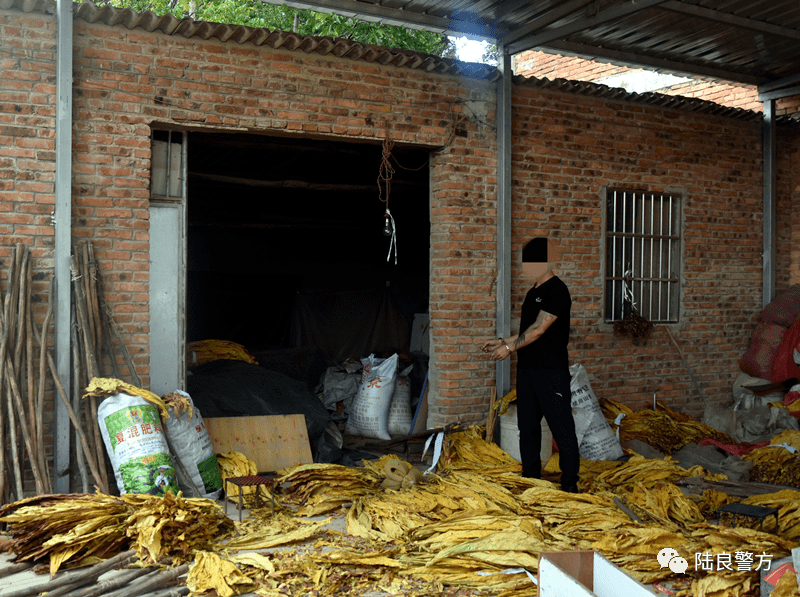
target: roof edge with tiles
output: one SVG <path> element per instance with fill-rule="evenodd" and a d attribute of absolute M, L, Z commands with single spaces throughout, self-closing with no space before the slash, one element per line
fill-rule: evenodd
<path fill-rule="evenodd" d="M 317 54 L 423 71 L 493 81 L 500 79 L 500 71 L 494 66 L 443 58 L 410 50 L 389 48 L 364 44 L 345 39 L 320 36 L 305 36 L 290 32 L 237 25 L 220 24 L 183 18 L 179 19 L 172 15 L 158 15 L 150 11 L 140 13 L 128 8 L 122 9 L 107 5 L 99 6 L 88 0 L 75 5 L 74 16 L 90 23 L 101 22 L 110 26 L 123 26 L 130 30 L 139 27 L 149 32 L 159 31 L 167 35 L 180 35 L 186 38 L 216 39 L 222 42 L 251 43 L 258 46 Z M 596 83 L 570 80 L 515 76 L 513 80 L 515 85 L 553 91 L 643 104 L 669 109 L 684 110 L 750 121 L 761 121 L 764 117 L 760 112 L 724 106 L 707 100 L 662 94 L 654 92 L 637 93 Z M 0 0 L 0 9 L 16 9 L 27 13 L 34 12 L 53 14 L 57 4 L 52 0 Z M 791 117 L 779 117 L 779 122 L 800 124 L 799 120 Z"/>

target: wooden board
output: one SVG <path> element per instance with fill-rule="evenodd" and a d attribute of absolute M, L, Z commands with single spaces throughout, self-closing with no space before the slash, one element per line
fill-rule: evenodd
<path fill-rule="evenodd" d="M 224 453 L 232 451 L 240 452 L 255 462 L 259 473 L 273 472 L 286 467 L 313 462 L 304 414 L 291 415 L 253 416 L 214 418 L 203 418 L 215 453 Z"/>

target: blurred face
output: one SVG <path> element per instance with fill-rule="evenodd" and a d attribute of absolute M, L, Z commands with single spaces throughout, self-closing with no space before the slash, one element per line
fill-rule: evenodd
<path fill-rule="evenodd" d="M 537 283 L 547 275 L 551 268 L 551 264 L 547 262 L 522 262 L 522 274 L 527 280 L 533 283 Z"/>

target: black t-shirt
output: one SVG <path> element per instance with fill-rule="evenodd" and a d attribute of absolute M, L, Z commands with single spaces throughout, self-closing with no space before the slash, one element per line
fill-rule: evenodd
<path fill-rule="evenodd" d="M 568 349 L 572 298 L 565 283 L 556 275 L 542 284 L 529 290 L 522 306 L 521 313 L 520 334 L 532 325 L 542 310 L 558 317 L 541 337 L 518 351 L 518 367 L 537 369 L 565 369 L 569 368 Z"/>

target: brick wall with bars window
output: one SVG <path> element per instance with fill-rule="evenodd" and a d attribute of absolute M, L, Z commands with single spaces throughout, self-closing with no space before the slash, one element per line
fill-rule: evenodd
<path fill-rule="evenodd" d="M 681 198 L 679 194 L 651 193 L 620 188 L 610 188 L 605 193 L 605 319 L 612 322 L 622 319 L 633 311 L 650 322 L 659 323 L 678 323 L 680 310 L 681 236 Z"/>

